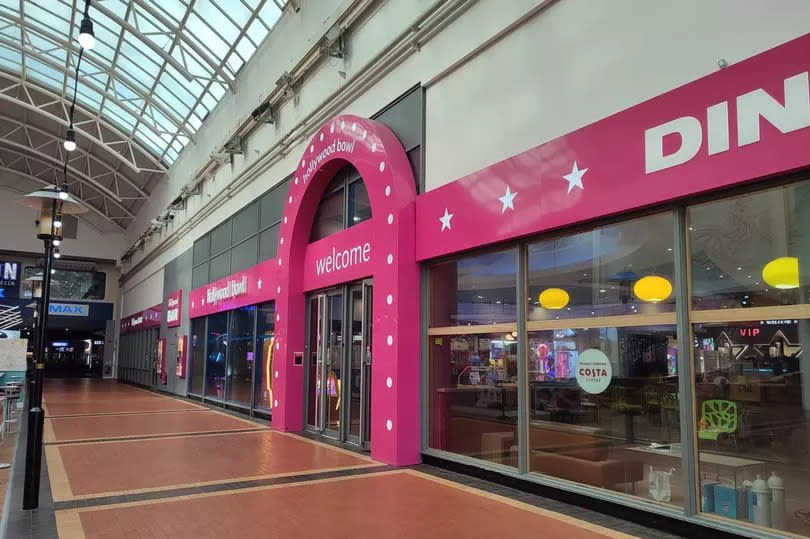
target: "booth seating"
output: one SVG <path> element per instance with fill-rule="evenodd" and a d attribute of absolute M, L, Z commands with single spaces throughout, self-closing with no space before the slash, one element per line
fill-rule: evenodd
<path fill-rule="evenodd" d="M 530 471 L 603 488 L 613 488 L 617 485 L 642 481 L 644 477 L 644 465 L 631 451 L 624 454 L 608 439 L 599 435 L 598 429 L 537 421 L 532 421 L 530 428 L 531 452 L 530 457 Z M 437 446 L 444 450 L 514 466 L 518 465 L 518 448 L 516 442 L 516 425 L 483 417 L 457 417 L 449 418 L 444 446 Z M 621 458 L 616 458 L 616 454 L 621 454 Z"/>
<path fill-rule="evenodd" d="M 616 449 L 611 449 L 612 445 L 610 441 L 599 436 L 597 430 L 583 429 L 571 430 L 549 426 L 549 428 L 533 423 L 530 429 L 531 450 L 529 467 L 530 471 L 568 480 L 604 488 L 612 488 L 620 484 L 633 484 L 644 479 L 644 467 L 642 462 L 630 456 L 626 458 L 615 458 Z"/>

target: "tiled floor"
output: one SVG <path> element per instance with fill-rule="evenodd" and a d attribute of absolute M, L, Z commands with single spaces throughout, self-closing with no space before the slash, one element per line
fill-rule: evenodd
<path fill-rule="evenodd" d="M 412 469 L 391 469 L 365 456 L 300 436 L 270 431 L 265 424 L 112 382 L 86 381 L 48 383 L 45 393 L 48 413 L 46 459 L 59 536 L 63 538 L 148 537 L 152 538 L 263 537 L 295 538 L 345 535 L 359 538 L 416 537 L 615 537 L 664 535 L 608 517 L 598 518 L 583 511 L 584 518 L 573 518 L 578 510 L 559 504 L 550 509 L 543 498 L 511 492 L 484 482 L 466 481 L 454 474 L 422 465 Z"/>

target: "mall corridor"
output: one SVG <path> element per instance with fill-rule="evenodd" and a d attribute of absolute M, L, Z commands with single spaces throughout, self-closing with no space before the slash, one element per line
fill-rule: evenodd
<path fill-rule="evenodd" d="M 136 537 L 140 538 L 275 537 L 314 537 L 346 530 L 361 538 L 406 537 L 510 537 L 543 535 L 547 537 L 611 537 L 652 536 L 651 531 L 629 523 L 476 480 L 460 476 L 427 466 L 393 469 L 362 455 L 295 435 L 270 430 L 265 424 L 109 380 L 49 380 L 45 392 L 45 452 L 59 538 Z"/>

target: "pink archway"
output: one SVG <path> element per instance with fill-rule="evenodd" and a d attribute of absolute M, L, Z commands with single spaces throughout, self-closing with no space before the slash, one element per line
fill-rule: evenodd
<path fill-rule="evenodd" d="M 276 347 L 273 377 L 274 395 L 272 426 L 283 431 L 300 431 L 303 426 L 304 381 L 305 365 L 294 365 L 294 353 L 303 352 L 305 343 L 305 282 L 312 283 L 316 269 L 314 264 L 306 264 L 310 230 L 319 201 L 330 180 L 347 163 L 353 165 L 361 175 L 368 191 L 372 212 L 371 224 L 345 230 L 326 239 L 341 248 L 348 248 L 360 241 L 369 245 L 367 263 L 351 277 L 373 276 L 372 398 L 371 419 L 372 458 L 395 466 L 418 463 L 420 452 L 420 426 L 419 267 L 415 260 L 414 228 L 416 189 L 409 161 L 396 136 L 382 123 L 346 114 L 337 117 L 320 128 L 307 146 L 291 182 L 279 235 L 277 296 Z"/>

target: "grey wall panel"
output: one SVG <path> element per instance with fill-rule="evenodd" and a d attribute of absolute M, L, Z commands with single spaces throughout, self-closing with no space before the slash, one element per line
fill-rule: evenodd
<path fill-rule="evenodd" d="M 166 356 L 167 382 L 165 386 L 159 383 L 157 388 L 175 394 L 185 396 L 187 392 L 186 384 L 187 378 L 178 378 L 175 372 L 176 360 L 178 348 L 178 337 L 190 335 L 189 304 L 189 293 L 192 288 L 192 249 L 189 249 L 182 254 L 168 263 L 164 268 L 164 281 L 163 285 L 164 295 L 163 302 L 164 306 L 160 337 L 166 338 Z M 179 289 L 183 290 L 181 308 L 180 325 L 169 329 L 166 324 L 166 314 L 165 307 L 168 294 Z M 190 349 L 187 343 L 186 360 L 188 366 Z"/>

